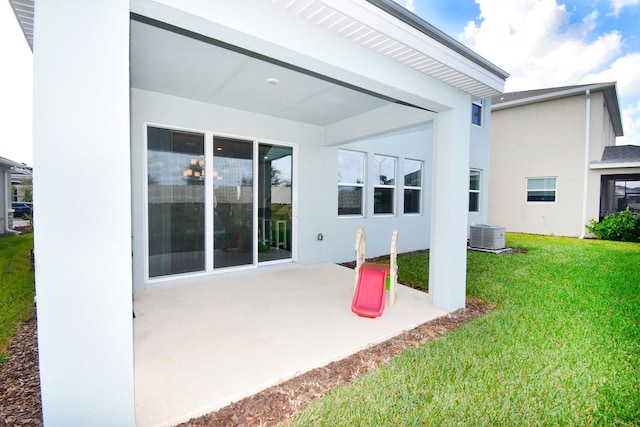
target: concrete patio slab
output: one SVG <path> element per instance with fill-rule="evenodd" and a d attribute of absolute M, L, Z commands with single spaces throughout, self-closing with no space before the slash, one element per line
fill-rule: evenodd
<path fill-rule="evenodd" d="M 399 285 L 397 303 L 392 307 L 387 305 L 381 318 L 372 319 L 359 317 L 350 311 L 355 277 L 353 270 L 330 263 L 303 266 L 291 264 L 210 278 L 189 284 L 153 288 L 135 293 L 134 304 L 136 316 L 134 328 L 136 405 L 137 425 L 141 427 L 170 426 L 215 410 L 297 375 L 351 355 L 369 346 L 386 340 L 418 325 L 446 314 L 444 310 L 435 308 L 427 294 Z"/>

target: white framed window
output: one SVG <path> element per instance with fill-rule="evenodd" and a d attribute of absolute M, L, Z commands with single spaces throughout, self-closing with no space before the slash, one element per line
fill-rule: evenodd
<path fill-rule="evenodd" d="M 339 150 L 338 155 L 338 216 L 362 216 L 364 211 L 365 164 L 365 153 L 343 150 Z"/>
<path fill-rule="evenodd" d="M 480 184 L 481 174 L 480 170 L 470 169 L 469 195 L 469 212 L 479 212 L 480 202 Z"/>
<path fill-rule="evenodd" d="M 374 214 L 395 214 L 395 208 L 396 166 L 396 159 L 392 157 L 380 155 L 375 155 L 376 178 L 374 188 Z"/>
<path fill-rule="evenodd" d="M 478 126 L 482 126 L 482 119 L 483 101 L 481 100 L 477 100 L 472 103 L 472 109 L 471 120 L 472 124 Z"/>
<path fill-rule="evenodd" d="M 557 177 L 541 177 L 537 178 L 526 178 L 527 202 L 556 202 L 557 184 Z"/>
<path fill-rule="evenodd" d="M 403 212 L 406 214 L 419 214 L 421 205 L 422 183 L 422 179 L 423 161 L 404 159 L 404 169 L 403 173 L 404 179 L 404 208 Z"/>

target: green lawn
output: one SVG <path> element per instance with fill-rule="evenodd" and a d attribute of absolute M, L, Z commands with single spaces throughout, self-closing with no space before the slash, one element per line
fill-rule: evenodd
<path fill-rule="evenodd" d="M 293 425 L 361 426 L 488 425 L 640 425 L 640 244 L 508 234 L 507 246 L 529 250 L 528 254 L 497 255 L 469 252 L 467 295 L 497 304 L 497 310 L 417 349 L 409 350 L 349 386 L 337 389 L 311 406 L 292 421 Z M 427 254 L 415 254 L 399 260 L 400 280 L 415 280 L 415 276 L 406 276 L 418 267 L 427 272 Z"/>
<path fill-rule="evenodd" d="M 15 334 L 20 323 L 30 318 L 34 313 L 33 301 L 35 293 L 34 276 L 29 255 L 33 245 L 33 233 L 15 236 L 0 237 L 0 364 L 4 361 L 6 348 Z"/>

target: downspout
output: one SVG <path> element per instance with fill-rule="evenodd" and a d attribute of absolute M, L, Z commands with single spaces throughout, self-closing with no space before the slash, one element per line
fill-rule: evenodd
<path fill-rule="evenodd" d="M 584 171 L 583 184 L 583 198 L 582 231 L 579 237 L 581 239 L 585 238 L 586 234 L 586 229 L 588 210 L 588 190 L 589 166 L 590 144 L 590 132 L 591 110 L 590 89 L 587 89 L 585 93 L 586 98 L 585 139 Z"/>

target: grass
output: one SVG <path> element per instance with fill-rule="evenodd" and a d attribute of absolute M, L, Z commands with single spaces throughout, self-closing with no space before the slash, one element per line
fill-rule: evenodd
<path fill-rule="evenodd" d="M 346 387 L 336 389 L 290 421 L 291 425 L 371 426 L 392 425 L 640 425 L 640 244 L 509 234 L 507 240 L 508 246 L 528 250 L 528 254 L 496 255 L 469 251 L 467 271 L 467 295 L 497 304 L 498 309 L 420 348 L 406 351 L 383 366 Z M 424 279 L 428 261 L 427 254 L 412 254 L 399 260 L 400 280 L 414 268 L 420 268 Z"/>
<path fill-rule="evenodd" d="M 34 315 L 34 306 L 33 302 L 35 294 L 34 275 L 29 255 L 33 245 L 33 233 L 21 235 L 0 237 L 0 365 L 5 359 L 5 352 L 20 323 Z"/>

